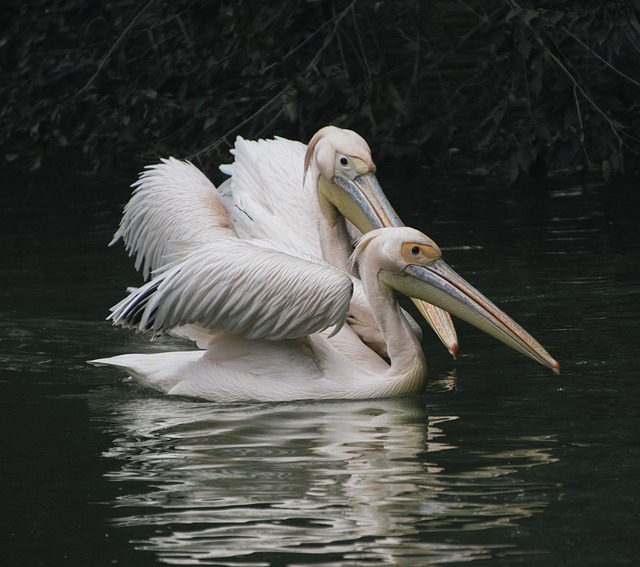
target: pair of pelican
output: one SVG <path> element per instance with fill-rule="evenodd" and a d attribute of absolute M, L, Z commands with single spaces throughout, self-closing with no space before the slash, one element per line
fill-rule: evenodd
<path fill-rule="evenodd" d="M 145 385 L 166 393 L 223 401 L 364 398 L 384 397 L 420 391 L 425 385 L 426 363 L 420 342 L 420 327 L 396 302 L 395 292 L 410 296 L 452 354 L 457 355 L 457 339 L 449 313 L 458 316 L 524 354 L 559 373 L 559 365 L 538 342 L 448 266 L 435 242 L 420 232 L 403 225 L 380 188 L 368 144 L 355 132 L 327 126 L 315 134 L 308 145 L 280 138 L 255 141 L 236 139 L 233 164 L 220 166 L 229 177 L 218 189 L 191 163 L 170 158 L 148 168 L 140 175 L 113 242 L 121 239 L 148 281 L 111 309 L 110 320 L 117 325 L 159 335 L 170 333 L 193 340 L 199 349 L 151 354 L 128 354 L 91 362 L 120 368 Z"/>

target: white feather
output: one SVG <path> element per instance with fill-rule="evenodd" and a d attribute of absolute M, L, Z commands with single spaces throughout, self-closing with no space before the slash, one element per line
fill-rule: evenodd
<path fill-rule="evenodd" d="M 238 137 L 231 152 L 235 158 L 233 163 L 220 166 L 221 171 L 231 177 L 220 186 L 222 198 L 233 215 L 235 228 L 241 238 L 258 238 L 276 241 L 304 253 L 319 256 L 320 244 L 317 229 L 317 199 L 313 182 L 303 183 L 306 145 L 281 138 L 252 141 Z"/>
<path fill-rule="evenodd" d="M 234 334 L 242 334 L 249 339 L 264 338 L 274 340 L 302 337 L 334 326 L 341 327 L 346 320 L 353 287 L 351 279 L 347 274 L 324 264 L 309 261 L 246 241 L 224 237 L 193 248 L 179 259 L 159 269 L 153 279 L 114 307 L 109 318 L 116 324 L 160 335 L 177 326 L 196 325 L 209 329 L 223 329 Z"/>
<path fill-rule="evenodd" d="M 148 166 L 133 185 L 134 192 L 124 211 L 120 226 L 115 234 L 111 245 L 122 239 L 130 255 L 135 256 L 135 269 L 141 269 L 146 280 L 151 272 L 163 265 L 179 243 L 200 242 L 223 236 L 235 235 L 233 223 L 225 205 L 215 187 L 200 170 L 188 162 L 169 158 L 156 165 Z"/>
<path fill-rule="evenodd" d="M 136 184 L 113 242 L 121 239 L 146 278 L 153 273 L 153 278 L 114 307 L 110 318 L 114 323 L 159 335 L 169 332 L 192 339 L 205 351 L 151 355 L 128 355 L 94 361 L 124 369 L 140 381 L 165 392 L 224 400 L 359 397 L 375 397 L 420 389 L 424 378 L 424 358 L 413 334 L 401 339 L 403 353 L 415 353 L 402 366 L 411 369 L 398 380 L 395 371 L 352 331 L 356 328 L 370 345 L 386 355 L 388 346 L 358 280 L 318 259 L 321 255 L 319 227 L 323 224 L 316 191 L 317 175 L 305 175 L 305 145 L 284 139 L 248 141 L 238 137 L 233 151 L 234 162 L 220 169 L 231 177 L 218 189 L 192 164 L 170 158 L 146 169 Z M 322 143 L 312 140 L 326 155 L 333 135 L 337 135 L 346 153 L 350 142 L 357 142 L 354 151 L 366 160 L 367 144 L 355 134 L 333 129 L 324 129 Z M 391 316 L 400 318 L 401 335 L 409 328 L 400 312 L 394 308 Z M 310 162 L 314 173 L 322 164 L 315 157 Z M 353 327 L 343 325 L 348 316 Z M 327 158 L 335 163 L 335 152 Z M 355 298 L 350 304 L 355 283 Z"/>

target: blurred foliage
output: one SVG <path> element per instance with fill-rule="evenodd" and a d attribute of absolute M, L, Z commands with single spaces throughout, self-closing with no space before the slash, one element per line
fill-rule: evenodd
<path fill-rule="evenodd" d="M 392 158 L 434 167 L 441 164 L 514 182 L 523 174 L 544 178 L 548 172 L 596 172 L 606 179 L 624 171 L 625 157 L 636 159 L 640 146 L 640 25 L 637 20 L 640 1 L 502 0 L 485 1 L 355 0 L 350 2 L 299 0 L 266 3 L 261 0 L 109 0 L 7 0 L 0 28 L 0 154 L 5 162 L 34 170 L 53 160 L 86 169 L 134 164 L 168 155 L 191 158 L 206 167 L 223 159 L 237 134 L 249 137 L 280 135 L 306 140 L 321 126 L 329 123 L 358 130 L 371 143 L 378 161 Z"/>

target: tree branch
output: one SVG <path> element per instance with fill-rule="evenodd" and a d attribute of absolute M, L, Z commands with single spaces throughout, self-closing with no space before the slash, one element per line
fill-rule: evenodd
<path fill-rule="evenodd" d="M 609 68 L 617 74 L 628 81 L 637 86 L 640 87 L 640 83 L 638 82 L 621 71 L 607 61 L 591 48 L 576 36 L 570 32 L 564 25 L 561 29 L 570 37 L 591 53 L 592 55 Z"/>
<path fill-rule="evenodd" d="M 111 55 L 120 44 L 130 30 L 138 21 L 142 15 L 155 0 L 149 0 L 146 5 L 142 8 L 125 29 L 100 62 L 97 69 L 90 79 L 85 84 L 74 96 L 75 97 L 79 96 L 82 93 L 90 86 L 99 74 Z"/>
<path fill-rule="evenodd" d="M 593 108 L 597 113 L 601 115 L 612 131 L 619 142 L 620 146 L 625 145 L 615 126 L 611 120 L 607 115 L 596 103 L 589 95 L 563 63 L 553 53 L 544 43 L 539 37 L 538 42 L 545 51 L 558 66 L 566 75 L 573 84 L 575 89 L 580 92 L 585 99 Z"/>

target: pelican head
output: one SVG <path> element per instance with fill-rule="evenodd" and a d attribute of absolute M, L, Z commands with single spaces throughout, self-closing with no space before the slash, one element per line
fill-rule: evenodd
<path fill-rule="evenodd" d="M 370 148 L 364 139 L 354 131 L 328 126 L 319 130 L 310 140 L 305 158 L 305 175 L 311 175 L 317 183 L 318 198 L 322 212 L 328 221 L 334 221 L 343 216 L 364 233 L 376 228 L 387 226 L 401 226 L 402 223 L 384 194 L 375 175 L 376 167 L 372 159 Z"/>
<path fill-rule="evenodd" d="M 324 258 L 340 266 L 340 259 L 346 260 L 351 251 L 351 242 L 343 219 L 348 219 L 362 234 L 381 227 L 403 226 L 402 222 L 387 199 L 378 182 L 375 173 L 376 169 L 368 144 L 361 136 L 350 130 L 327 126 L 318 131 L 310 140 L 305 158 L 305 175 L 311 175 L 316 184 L 318 201 L 323 215 L 327 222 L 325 227 L 338 227 L 335 232 L 343 231 L 343 237 L 335 248 L 322 243 Z M 447 313 L 431 305 L 412 298 L 417 307 L 455 359 L 458 351 L 457 335 L 450 317 Z"/>
<path fill-rule="evenodd" d="M 377 270 L 377 279 L 382 289 L 394 291 L 429 302 L 464 320 L 516 350 L 559 373 L 560 365 L 532 336 L 459 275 L 442 260 L 442 254 L 435 242 L 417 230 L 407 227 L 375 229 L 363 236 L 353 254 L 352 261 L 358 263 L 361 274 L 365 270 Z M 370 245 L 379 239 L 378 245 Z"/>

